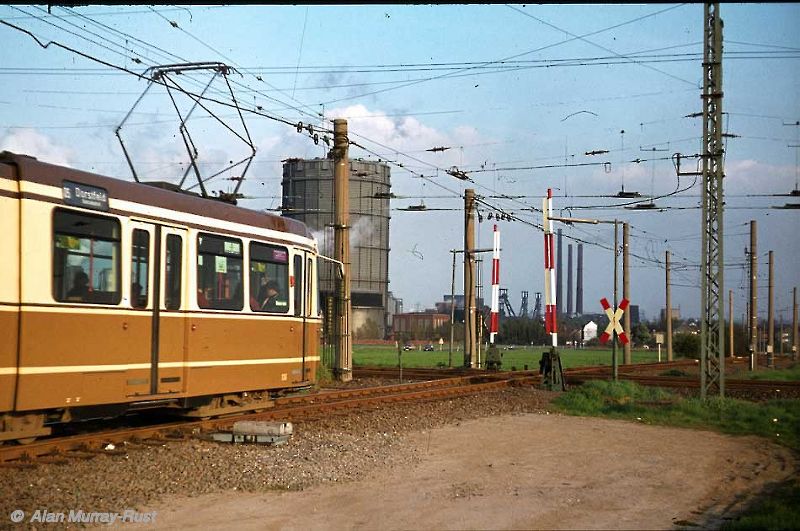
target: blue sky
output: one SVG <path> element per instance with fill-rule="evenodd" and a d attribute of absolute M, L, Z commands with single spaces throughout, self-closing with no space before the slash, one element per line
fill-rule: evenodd
<path fill-rule="evenodd" d="M 703 4 L 639 5 L 439 5 L 159 7 L 121 6 L 52 7 L 0 6 L 0 18 L 47 41 L 54 41 L 106 62 L 141 73 L 150 65 L 190 61 L 221 61 L 238 68 L 234 88 L 241 107 L 298 122 L 328 125 L 333 117 L 347 117 L 352 139 L 370 150 L 351 147 L 351 157 L 381 158 L 404 164 L 392 168 L 392 192 L 409 198 L 392 201 L 393 209 L 423 202 L 430 208 L 450 209 L 422 212 L 391 211 L 390 289 L 412 310 L 431 307 L 450 287 L 450 252 L 463 243 L 462 190 L 471 186 L 491 205 L 523 221 L 501 222 L 502 280 L 516 309 L 521 290 L 543 291 L 542 233 L 528 223 L 541 224 L 540 199 L 548 187 L 555 188 L 554 206 L 566 215 L 631 222 L 632 298 L 650 318 L 664 305 L 664 251 L 673 252 L 673 299 L 684 315 L 699 315 L 700 210 L 700 184 L 676 178 L 671 155 L 699 153 L 703 120 L 684 116 L 701 110 Z M 766 313 L 766 251 L 776 252 L 776 310 L 791 308 L 791 288 L 800 284 L 799 211 L 769 209 L 797 198 L 751 196 L 787 193 L 796 187 L 798 137 L 800 112 L 800 6 L 794 4 L 722 4 L 725 50 L 723 107 L 726 131 L 739 136 L 727 141 L 725 190 L 728 208 L 725 214 L 726 289 L 734 289 L 737 320 L 743 315 L 747 290 L 744 250 L 749 243 L 749 220 L 758 220 L 761 294 L 759 309 Z M 99 173 L 131 179 L 113 131 L 144 90 L 146 82 L 53 45 L 44 50 L 22 31 L 0 24 L 0 147 Z M 124 132 L 138 170 L 148 179 L 176 180 L 185 160 L 174 111 L 161 88 L 155 87 L 131 116 Z M 244 117 L 258 153 L 243 185 L 248 209 L 279 207 L 281 158 L 324 156 L 324 148 L 284 123 L 246 112 Z M 612 229 L 604 225 L 563 227 L 565 236 L 585 240 L 585 311 L 600 311 L 599 298 L 612 296 Z M 191 124 L 206 169 L 212 170 L 246 155 L 246 146 L 201 112 Z M 608 197 L 623 186 L 656 198 L 660 212 L 632 212 Z M 242 133 L 232 109 L 209 104 L 232 127 Z M 492 222 L 479 223 L 479 246 L 491 243 Z M 473 182 L 467 184 L 445 173 L 452 165 L 470 173 Z M 205 81 L 198 76 L 181 79 L 195 91 Z M 210 88 L 222 100 L 224 85 L 217 80 Z M 439 154 L 424 151 L 438 145 L 452 148 Z M 490 197 L 500 195 L 526 196 L 515 201 Z M 609 150 L 608 154 L 586 156 L 591 150 Z M 218 180 L 217 189 L 231 186 L 229 181 Z M 663 199 L 676 188 L 688 190 Z"/>

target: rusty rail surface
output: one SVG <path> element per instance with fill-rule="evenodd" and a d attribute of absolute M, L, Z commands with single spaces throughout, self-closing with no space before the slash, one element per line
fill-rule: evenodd
<path fill-rule="evenodd" d="M 238 420 L 274 420 L 289 421 L 308 420 L 341 412 L 372 407 L 388 403 L 448 398 L 496 390 L 509 386 L 538 383 L 538 378 L 522 376 L 508 376 L 504 378 L 488 378 L 467 376 L 397 385 L 330 391 L 276 399 L 274 407 L 262 412 L 238 414 L 205 420 L 184 420 L 144 427 L 124 428 L 100 432 L 47 439 L 25 445 L 0 445 L 0 466 L 23 466 L 40 462 L 57 462 L 71 458 L 86 458 L 101 454 L 113 455 L 120 452 L 116 450 L 109 451 L 104 449 L 110 443 L 116 445 L 124 443 L 127 449 L 185 439 L 194 434 L 205 431 L 229 429 Z"/>

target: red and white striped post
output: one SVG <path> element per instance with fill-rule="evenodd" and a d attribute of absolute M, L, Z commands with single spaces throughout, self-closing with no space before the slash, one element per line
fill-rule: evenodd
<path fill-rule="evenodd" d="M 496 336 L 499 330 L 499 270 L 500 248 L 500 236 L 496 223 L 493 230 L 493 248 L 491 302 L 490 329 L 490 344 L 494 345 Z"/>
<path fill-rule="evenodd" d="M 556 284 L 555 277 L 555 265 L 554 236 L 551 225 L 550 217 L 552 209 L 552 189 L 548 188 L 547 192 L 547 196 L 543 201 L 544 256 L 545 276 L 545 328 L 547 333 L 551 334 L 552 343 L 552 347 L 557 347 L 557 324 L 556 297 L 553 288 Z"/>

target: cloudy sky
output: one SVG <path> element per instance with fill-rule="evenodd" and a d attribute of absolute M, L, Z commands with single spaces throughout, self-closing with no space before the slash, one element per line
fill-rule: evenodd
<path fill-rule="evenodd" d="M 39 159 L 130 180 L 132 176 L 113 131 L 127 117 L 122 134 L 142 179 L 179 181 L 187 161 L 175 109 L 163 87 L 154 85 L 134 108 L 148 84 L 142 75 L 152 66 L 190 62 L 222 62 L 234 68 L 228 80 L 245 119 L 242 125 L 224 79 L 199 71 L 174 78 L 180 89 L 206 95 L 205 106 L 194 111 L 188 125 L 206 173 L 211 175 L 248 156 L 247 134 L 258 151 L 242 188 L 248 209 L 273 209 L 280 206 L 281 159 L 325 156 L 324 133 L 336 116 L 348 119 L 352 156 L 392 163 L 392 191 L 403 198 L 392 201 L 390 289 L 411 310 L 428 308 L 450 290 L 451 250 L 463 246 L 463 189 L 472 187 L 481 198 L 478 246 L 490 246 L 494 212 L 512 213 L 514 221 L 501 221 L 502 279 L 515 309 L 520 305 L 520 291 L 543 292 L 541 195 L 554 188 L 554 206 L 562 216 L 628 221 L 631 225 L 632 302 L 653 318 L 664 305 L 664 253 L 673 252 L 673 300 L 684 315 L 699 316 L 700 184 L 691 177 L 676 178 L 675 153 L 685 154 L 682 170 L 693 171 L 701 147 L 702 119 L 686 116 L 701 111 L 703 5 L 699 4 L 656 4 L 652 5 L 212 6 L 87 6 L 75 8 L 0 5 L 0 113 L 0 148 L 33 155 Z M 723 108 L 726 139 L 725 288 L 734 290 L 737 320 L 744 314 L 747 291 L 745 249 L 749 244 L 749 220 L 758 220 L 761 312 L 766 313 L 767 251 L 775 251 L 776 309 L 790 319 L 791 288 L 800 284 L 800 211 L 771 208 L 800 200 L 781 195 L 797 188 L 800 129 L 800 8 L 797 4 L 722 4 L 725 47 Z M 600 311 L 599 298 L 612 296 L 613 230 L 609 225 L 564 226 L 565 244 L 585 241 L 584 310 Z M 657 211 L 631 211 L 629 201 L 610 197 L 624 188 L 657 205 Z M 229 191 L 238 168 L 221 172 L 210 188 Z M 317 128 L 319 143 L 293 125 L 301 121 Z M 192 101 L 173 90 L 177 106 L 185 115 Z M 472 180 L 460 181 L 446 172 L 455 166 Z M 401 210 L 421 203 L 429 208 L 424 213 Z"/>

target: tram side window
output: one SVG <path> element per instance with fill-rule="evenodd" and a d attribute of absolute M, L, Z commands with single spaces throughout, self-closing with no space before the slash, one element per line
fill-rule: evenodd
<path fill-rule="evenodd" d="M 306 309 L 306 315 L 315 317 L 320 313 L 314 308 L 312 308 L 313 288 L 313 265 L 314 261 L 310 258 L 306 261 L 306 296 L 306 301 L 305 305 Z"/>
<path fill-rule="evenodd" d="M 178 310 L 181 304 L 182 260 L 182 237 L 174 234 L 168 234 L 166 239 L 165 258 L 165 308 L 168 310 Z"/>
<path fill-rule="evenodd" d="M 288 281 L 289 275 L 288 248 L 251 242 L 250 247 L 250 306 L 253 311 L 276 313 L 287 313 L 289 308 L 288 299 Z"/>
<path fill-rule="evenodd" d="M 242 244 L 241 240 L 201 233 L 198 237 L 197 277 L 198 292 L 197 296 L 198 306 L 201 308 L 231 310 L 241 310 L 243 306 L 243 259 Z"/>
<path fill-rule="evenodd" d="M 131 271 L 131 305 L 135 308 L 146 308 L 148 300 L 149 232 L 139 229 L 134 229 L 132 236 Z"/>
<path fill-rule="evenodd" d="M 295 281 L 294 288 L 294 292 L 295 316 L 301 316 L 303 308 L 303 281 L 304 277 L 303 272 L 303 257 L 297 254 L 294 258 L 294 277 Z"/>
<path fill-rule="evenodd" d="M 119 280 L 120 264 L 120 224 L 117 219 L 87 214 L 80 212 L 56 209 L 53 216 L 53 293 L 55 300 L 63 302 L 78 302 L 98 304 L 118 304 L 121 298 L 121 288 Z"/>

